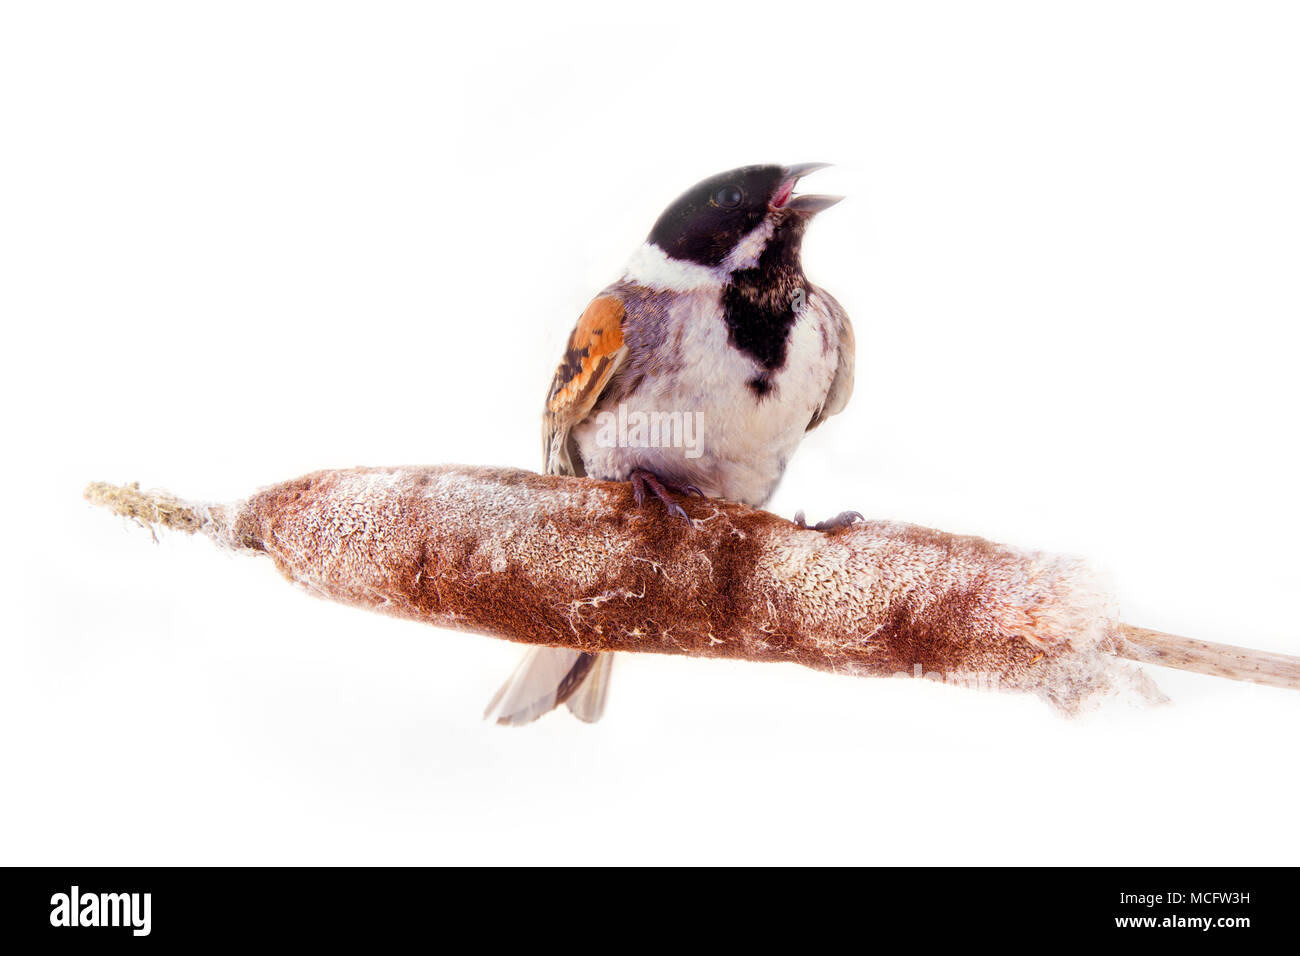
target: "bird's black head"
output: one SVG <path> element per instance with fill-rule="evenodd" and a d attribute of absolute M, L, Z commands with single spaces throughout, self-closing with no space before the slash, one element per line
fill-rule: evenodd
<path fill-rule="evenodd" d="M 810 163 L 791 166 L 757 165 L 743 167 L 715 175 L 697 184 L 672 203 L 661 215 L 646 240 L 657 246 L 671 258 L 711 267 L 722 265 L 745 240 L 761 227 L 768 226 L 767 233 L 777 232 L 795 242 L 791 251 L 796 258 L 804 227 L 811 216 L 837 202 L 840 197 L 818 196 L 793 196 L 793 190 L 799 179 L 827 164 Z M 756 243 L 756 253 L 762 251 L 765 238 Z"/>

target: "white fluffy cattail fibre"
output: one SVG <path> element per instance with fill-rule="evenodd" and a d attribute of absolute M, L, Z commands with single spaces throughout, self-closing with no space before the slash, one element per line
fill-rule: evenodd
<path fill-rule="evenodd" d="M 566 646 L 591 651 L 649 652 L 781 661 L 858 676 L 923 675 L 957 684 L 1036 693 L 1069 714 L 1124 690 L 1155 701 L 1161 694 L 1143 674 L 1114 656 L 1122 639 L 1112 603 L 1081 561 L 888 521 L 868 521 L 831 534 L 805 529 L 766 512 L 718 500 L 684 500 L 692 525 L 668 517 L 656 501 L 638 509 L 626 484 L 494 468 L 445 466 L 349 469 L 319 472 L 262 490 L 243 503 L 198 507 L 164 495 L 96 484 L 87 491 L 91 499 L 139 520 L 203 533 L 232 548 L 267 554 L 286 577 L 318 596 L 444 627 L 477 631 L 524 643 Z"/>

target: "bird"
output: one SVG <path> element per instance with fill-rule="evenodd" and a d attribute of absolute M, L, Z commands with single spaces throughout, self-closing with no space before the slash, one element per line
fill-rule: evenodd
<path fill-rule="evenodd" d="M 844 197 L 794 193 L 802 178 L 830 164 L 748 165 L 703 179 L 666 207 L 619 277 L 589 303 L 573 329 L 547 394 L 543 414 L 543 454 L 546 473 L 630 482 L 637 506 L 661 501 L 666 519 L 690 520 L 678 497 L 717 497 L 760 508 L 770 499 L 802 437 L 845 407 L 853 390 L 855 341 L 852 324 L 839 302 L 806 279 L 801 260 L 802 242 L 811 219 Z M 525 725 L 563 704 L 579 719 L 594 723 L 604 712 L 613 655 L 541 646 L 530 651 L 490 702 L 484 716 L 504 725 Z M 811 528 L 830 533 L 862 519 L 858 512 L 844 512 Z M 795 523 L 808 528 L 800 511 Z"/>

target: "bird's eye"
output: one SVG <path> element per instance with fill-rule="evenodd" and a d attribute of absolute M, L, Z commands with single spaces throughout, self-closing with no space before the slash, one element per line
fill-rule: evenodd
<path fill-rule="evenodd" d="M 743 192 L 739 187 L 732 185 L 728 185 L 721 188 L 715 193 L 714 202 L 719 206 L 726 208 L 734 208 L 739 206 L 742 202 L 744 198 Z"/>

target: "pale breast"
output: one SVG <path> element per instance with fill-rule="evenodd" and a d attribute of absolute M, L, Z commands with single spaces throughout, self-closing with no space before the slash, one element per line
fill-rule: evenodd
<path fill-rule="evenodd" d="M 642 297 L 623 291 L 628 317 L 624 327 L 629 358 L 591 414 L 571 433 L 590 476 L 624 481 L 635 468 L 646 468 L 661 477 L 696 486 L 706 494 L 759 506 L 771 496 L 788 462 L 825 399 L 836 371 L 838 331 L 827 304 L 814 292 L 795 316 L 783 365 L 771 371 L 730 343 L 715 288 L 668 294 L 648 292 Z"/>

